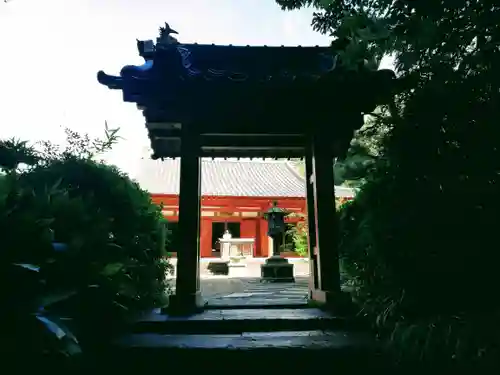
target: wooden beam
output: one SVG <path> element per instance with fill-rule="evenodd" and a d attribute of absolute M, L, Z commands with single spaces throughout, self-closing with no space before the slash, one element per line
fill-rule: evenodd
<path fill-rule="evenodd" d="M 303 148 L 283 148 L 281 149 L 277 148 L 271 149 L 267 148 L 255 149 L 246 149 L 242 148 L 236 149 L 225 148 L 221 149 L 217 149 L 213 148 L 209 149 L 203 148 L 201 152 L 201 157 L 220 158 L 270 158 L 279 159 L 302 158 L 304 154 Z M 156 143 L 153 147 L 154 153 L 156 159 L 167 158 L 175 158 L 180 157 L 180 152 L 166 144 L 162 144 L 161 141 Z"/>
<path fill-rule="evenodd" d="M 229 196 L 202 196 L 202 204 L 208 206 L 230 206 L 257 207 L 265 209 L 269 208 L 275 200 L 278 201 L 278 205 L 293 207 L 305 207 L 305 197 L 247 197 L 237 196 L 233 197 Z M 152 197 L 153 202 L 159 204 L 163 202 L 164 205 L 178 205 L 178 196 L 170 194 L 153 194 Z"/>
<path fill-rule="evenodd" d="M 241 148 L 245 149 L 260 148 L 277 148 L 281 149 L 286 148 L 304 148 L 305 142 L 305 138 L 300 135 L 250 135 L 240 136 L 242 135 L 220 135 L 215 134 L 211 135 L 206 135 L 202 136 L 202 148 L 223 148 L 236 149 Z"/>
<path fill-rule="evenodd" d="M 330 111 L 325 112 L 321 111 L 309 111 L 294 107 L 292 111 L 288 105 L 285 111 L 277 109 L 269 111 L 245 111 L 244 115 L 240 110 L 235 108 L 231 110 L 225 106 L 223 110 L 212 108 L 199 108 L 194 112 L 190 114 L 189 122 L 192 124 L 197 124 L 197 130 L 202 134 L 210 133 L 227 134 L 249 134 L 253 133 L 268 134 L 278 134 L 303 133 L 305 124 L 322 124 L 331 119 L 331 115 Z M 158 124 L 169 124 L 184 123 L 185 117 L 180 113 L 174 113 L 169 107 L 169 111 L 164 111 L 148 107 L 144 112 L 147 123 L 156 124 L 150 127 L 162 128 Z"/>

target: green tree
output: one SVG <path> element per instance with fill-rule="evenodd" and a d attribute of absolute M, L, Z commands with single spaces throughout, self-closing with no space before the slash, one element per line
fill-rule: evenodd
<path fill-rule="evenodd" d="M 496 26 L 500 11 L 500 3 L 492 1 L 445 0 L 441 1 L 301 0 L 277 0 L 286 10 L 311 5 L 319 7 L 313 19 L 313 28 L 333 36 L 332 51 L 351 69 L 369 52 L 377 56 L 389 53 L 395 55 L 399 86 L 397 96 L 385 106 L 375 120 L 376 126 L 385 126 L 377 159 L 356 199 L 342 210 L 342 247 L 344 269 L 348 269 L 357 286 L 356 298 L 365 313 L 372 315 L 381 333 L 392 342 L 403 358 L 425 363 L 453 365 L 475 370 L 497 365 L 499 338 L 490 331 L 495 326 L 500 306 L 495 296 L 498 279 L 496 271 L 496 224 L 500 218 L 500 195 L 497 187 L 500 168 L 500 131 L 498 125 L 500 94 L 500 28 Z"/>
<path fill-rule="evenodd" d="M 365 123 L 362 128 L 355 132 L 348 151 L 344 158 L 337 159 L 334 168 L 336 183 L 351 187 L 360 187 L 366 182 L 366 178 L 374 169 L 383 151 L 383 142 L 385 135 L 389 132 L 389 127 L 383 121 L 381 114 L 383 108 L 377 110 L 374 114 L 366 116 Z"/>
<path fill-rule="evenodd" d="M 336 159 L 334 165 L 333 169 L 335 185 L 340 186 L 342 185 L 350 187 L 359 187 L 363 185 L 369 172 L 373 169 L 375 164 L 380 156 L 383 136 L 387 131 L 387 127 L 377 123 L 372 118 L 368 118 L 363 127 L 355 132 L 348 151 L 344 157 Z M 305 177 L 305 161 L 297 159 L 292 161 L 297 171 L 301 176 Z"/>

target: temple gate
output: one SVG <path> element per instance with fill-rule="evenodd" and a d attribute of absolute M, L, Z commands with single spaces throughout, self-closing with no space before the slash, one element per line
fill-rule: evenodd
<path fill-rule="evenodd" d="M 160 31 L 160 36 L 155 43 L 150 40 L 137 42 L 139 53 L 146 61 L 142 66 L 125 66 L 118 76 L 110 76 L 100 71 L 97 76 L 100 83 L 110 88 L 123 91 L 123 101 L 135 103 L 144 115 L 154 159 L 180 157 L 179 226 L 182 250 L 178 255 L 176 294 L 172 297 L 170 306 L 175 310 L 190 313 L 203 309 L 203 302 L 199 287 L 201 174 L 200 157 L 257 157 L 285 158 L 306 157 L 307 205 L 311 273 L 310 298 L 333 305 L 341 299 L 338 246 L 338 224 L 335 210 L 333 164 L 336 157 L 344 156 L 354 132 L 362 126 L 364 113 L 371 112 L 385 95 L 391 91 L 394 73 L 386 70 L 371 71 L 362 67 L 355 71 L 344 69 L 329 47 L 286 47 L 181 44 L 170 34 L 177 33 L 166 24 Z"/>

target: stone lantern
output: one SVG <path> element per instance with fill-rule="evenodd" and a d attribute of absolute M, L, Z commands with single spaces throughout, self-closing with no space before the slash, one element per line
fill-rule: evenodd
<path fill-rule="evenodd" d="M 273 202 L 273 206 L 264 214 L 264 216 L 268 222 L 268 236 L 273 239 L 273 254 L 270 258 L 266 259 L 265 264 L 261 264 L 261 281 L 286 282 L 294 282 L 293 264 L 290 264 L 287 259 L 280 256 L 279 247 L 279 240 L 283 235 L 285 231 L 285 218 L 288 214 L 288 212 L 278 207 L 277 202 Z"/>

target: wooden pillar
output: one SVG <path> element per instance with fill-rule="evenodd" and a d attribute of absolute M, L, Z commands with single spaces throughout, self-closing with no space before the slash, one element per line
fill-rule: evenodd
<path fill-rule="evenodd" d="M 254 238 L 255 240 L 256 232 L 256 220 L 252 218 L 253 219 L 242 219 L 240 223 L 240 237 L 243 238 Z"/>
<path fill-rule="evenodd" d="M 261 231 L 260 218 L 256 218 L 255 221 L 255 239 L 254 252 L 253 256 L 256 257 L 260 257 L 261 255 L 262 240 Z"/>
<path fill-rule="evenodd" d="M 317 261 L 316 234 L 316 227 L 315 210 L 314 197 L 313 174 L 313 163 L 312 138 L 306 146 L 305 164 L 306 184 L 306 196 L 307 212 L 308 234 L 309 265 L 310 269 L 310 279 L 309 286 L 311 291 L 319 288 L 319 283 Z"/>
<path fill-rule="evenodd" d="M 312 298 L 325 302 L 331 302 L 338 296 L 340 296 L 340 279 L 338 245 L 339 239 L 338 220 L 335 207 L 334 182 L 333 166 L 334 160 L 334 152 L 329 137 L 319 135 L 315 135 L 312 139 L 312 166 L 314 177 L 314 182 L 313 187 L 314 193 L 315 243 L 318 251 L 316 257 L 318 273 L 319 290 L 317 294 L 312 293 Z"/>
<path fill-rule="evenodd" d="M 170 300 L 169 309 L 171 313 L 180 314 L 190 314 L 202 310 L 204 305 L 200 291 L 199 272 L 200 241 L 199 237 L 200 233 L 201 185 L 201 168 L 199 136 L 190 125 L 183 124 L 181 130 L 180 188 L 179 201 L 179 245 L 176 280 L 176 293 Z"/>
<path fill-rule="evenodd" d="M 200 226 L 200 254 L 201 258 L 213 257 L 212 248 L 212 218 L 202 218 Z"/>
<path fill-rule="evenodd" d="M 259 218 L 260 243 L 260 252 L 259 256 L 268 258 L 269 248 L 273 249 L 271 248 L 273 247 L 269 247 L 269 242 L 267 232 L 267 227 L 268 225 L 266 220 L 262 218 Z"/>

